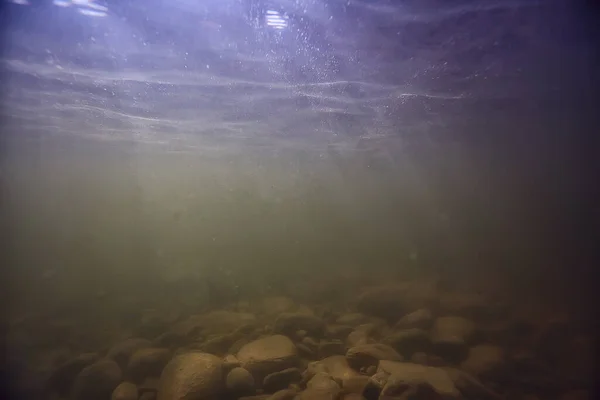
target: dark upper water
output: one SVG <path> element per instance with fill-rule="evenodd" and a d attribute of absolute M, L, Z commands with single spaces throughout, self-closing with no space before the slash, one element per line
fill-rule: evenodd
<path fill-rule="evenodd" d="M 440 276 L 449 287 L 469 287 L 483 281 L 504 281 L 503 292 L 534 293 L 533 299 L 552 299 L 590 314 L 593 241 L 588 239 L 597 215 L 587 211 L 594 205 L 595 134 L 598 130 L 594 9 L 574 2 L 515 0 L 472 1 L 204 0 L 106 2 L 17 0 L 2 3 L 1 91 L 3 218 L 7 259 L 4 283 L 5 325 L 10 327 L 27 318 L 69 316 L 80 324 L 111 320 L 152 306 L 161 298 L 214 307 L 257 296 L 283 293 L 301 301 L 332 301 L 333 288 L 357 276 Z M 9 340 L 10 360 L 29 365 L 39 353 L 66 346 L 59 337 L 38 341 Z M 95 331 L 68 351 L 97 351 L 116 339 Z M 184 293 L 200 291 L 202 296 L 186 300 Z"/>

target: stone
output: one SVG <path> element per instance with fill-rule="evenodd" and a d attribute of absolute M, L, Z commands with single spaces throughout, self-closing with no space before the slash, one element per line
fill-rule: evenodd
<path fill-rule="evenodd" d="M 447 316 L 445 317 L 440 317 L 435 320 L 432 330 L 432 338 L 435 342 L 440 339 L 445 339 L 453 337 L 457 337 L 464 341 L 468 341 L 474 333 L 475 329 L 475 324 L 466 318 L 454 316 Z"/>
<path fill-rule="evenodd" d="M 348 336 L 346 342 L 346 346 L 349 348 L 360 345 L 368 344 L 372 344 L 377 342 L 376 338 L 383 336 L 387 331 L 387 327 L 384 321 L 380 321 L 376 323 L 369 323 L 360 325 L 353 330 Z"/>
<path fill-rule="evenodd" d="M 295 398 L 295 400 L 339 400 L 342 394 L 341 389 L 337 388 L 332 388 L 328 390 L 320 389 L 315 389 L 309 388 L 298 394 Z"/>
<path fill-rule="evenodd" d="M 486 386 L 473 376 L 456 368 L 446 367 L 440 368 L 446 372 L 458 390 L 467 398 L 472 398 L 484 400 L 502 400 L 503 397 Z"/>
<path fill-rule="evenodd" d="M 246 368 L 254 377 L 258 382 L 262 382 L 266 375 L 288 368 L 295 367 L 299 360 L 296 347 L 290 339 L 282 335 L 274 335 L 255 340 L 243 346 L 237 354 L 237 358 L 240 362 L 242 367 Z"/>
<path fill-rule="evenodd" d="M 387 395 L 396 395 L 399 390 L 413 387 L 417 394 L 424 386 L 426 391 L 430 388 L 438 396 L 445 399 L 458 399 L 462 395 L 455 385 L 454 382 L 446 371 L 440 368 L 431 367 L 415 364 L 382 360 L 379 364 L 378 373 L 387 373 L 389 376 L 381 393 L 382 396 Z M 426 396 L 418 398 L 428 398 Z"/>
<path fill-rule="evenodd" d="M 301 340 L 305 338 L 308 333 L 304 330 L 300 330 L 296 331 L 296 338 L 299 340 Z"/>
<path fill-rule="evenodd" d="M 416 352 L 429 352 L 432 346 L 429 334 L 424 330 L 417 328 L 412 328 L 393 333 L 390 335 L 382 339 L 382 342 L 392 347 L 404 357 L 409 358 Z"/>
<path fill-rule="evenodd" d="M 228 353 L 233 354 L 237 354 L 238 351 L 245 345 L 253 340 L 253 338 L 245 336 L 237 340 L 229 347 L 228 352 Z"/>
<path fill-rule="evenodd" d="M 145 397 L 149 400 L 154 400 L 157 398 L 157 394 L 159 382 L 159 378 L 148 378 L 142 383 L 137 386 L 140 399 Z"/>
<path fill-rule="evenodd" d="M 384 319 L 378 318 L 372 318 L 371 322 L 359 325 L 354 329 L 357 331 L 363 331 L 367 333 L 370 337 L 377 338 L 383 336 L 389 332 L 388 324 Z"/>
<path fill-rule="evenodd" d="M 480 342 L 487 343 L 493 343 L 507 348 L 510 347 L 517 347 L 525 338 L 530 337 L 535 328 L 527 321 L 513 320 L 500 320 L 478 325 L 478 337 Z"/>
<path fill-rule="evenodd" d="M 468 345 L 474 334 L 475 330 L 475 324 L 466 318 L 454 316 L 449 316 L 445 317 L 440 317 L 436 319 L 432 328 L 431 337 L 434 352 L 450 362 L 459 363 L 465 359 L 468 353 Z"/>
<path fill-rule="evenodd" d="M 48 389 L 57 393 L 62 396 L 66 396 L 70 390 L 72 384 L 77 376 L 81 371 L 81 370 L 99 360 L 100 358 L 99 354 L 95 353 L 84 353 L 63 363 L 52 372 L 48 380 Z"/>
<path fill-rule="evenodd" d="M 365 369 L 365 373 L 367 376 L 371 376 L 375 374 L 377 370 L 377 366 L 375 365 L 370 365 Z"/>
<path fill-rule="evenodd" d="M 304 337 L 302 340 L 302 344 L 303 344 L 309 347 L 313 350 L 317 350 L 318 347 L 320 343 L 311 337 Z"/>
<path fill-rule="evenodd" d="M 362 394 L 364 391 L 370 380 L 370 376 L 358 375 L 345 379 L 342 385 L 343 393 L 351 393 Z"/>
<path fill-rule="evenodd" d="M 284 370 L 272 373 L 266 376 L 263 381 L 263 390 L 268 393 L 273 393 L 286 388 L 293 383 L 299 383 L 302 379 L 302 375 L 301 371 L 297 368 L 289 368 Z"/>
<path fill-rule="evenodd" d="M 235 312 L 223 310 L 214 311 L 204 314 L 201 319 L 203 326 L 200 333 L 205 336 L 228 334 L 241 329 L 243 331 L 256 324 L 257 320 L 254 314 L 245 312 Z"/>
<path fill-rule="evenodd" d="M 306 384 L 315 374 L 320 372 L 325 373 L 329 373 L 327 366 L 321 361 L 312 361 L 314 362 L 309 362 L 306 368 L 302 374 L 302 378 L 301 386 L 305 386 Z"/>
<path fill-rule="evenodd" d="M 271 317 L 276 316 L 282 313 L 294 311 L 293 310 L 297 307 L 293 300 L 287 297 L 281 296 L 275 296 L 273 297 L 268 297 L 263 299 L 259 308 L 262 313 L 266 315 Z"/>
<path fill-rule="evenodd" d="M 185 400 L 189 399 L 202 400 L 218 400 L 223 394 L 225 385 L 222 368 L 222 361 L 220 358 L 210 354 L 195 352 L 191 352 L 175 356 L 164 368 L 159 381 L 157 400 Z"/>
<path fill-rule="evenodd" d="M 433 317 L 432 312 L 428 309 L 419 309 L 402 317 L 394 326 L 395 329 L 429 329 L 433 321 Z"/>
<path fill-rule="evenodd" d="M 145 392 L 140 395 L 138 400 L 155 400 L 157 399 L 157 395 L 156 392 Z"/>
<path fill-rule="evenodd" d="M 320 372 L 324 372 L 328 374 L 336 380 L 336 381 L 341 383 L 342 387 L 346 386 L 348 381 L 360 376 L 358 372 L 351 368 L 345 356 L 338 355 L 334 355 L 326 358 L 318 362 L 317 365 L 325 368 L 320 370 Z M 319 370 L 315 371 L 318 372 Z"/>
<path fill-rule="evenodd" d="M 467 359 L 461 364 L 461 369 L 475 376 L 482 378 L 498 378 L 499 376 L 503 377 L 506 369 L 506 362 L 505 353 L 503 349 L 497 346 L 485 344 L 487 345 L 478 345 L 470 348 Z"/>
<path fill-rule="evenodd" d="M 396 319 L 399 315 L 403 315 L 407 311 L 406 306 L 402 301 L 405 291 L 405 287 L 398 285 L 391 285 L 371 288 L 362 293 L 358 298 L 357 307 L 360 312 L 366 314 L 380 317 L 391 320 Z"/>
<path fill-rule="evenodd" d="M 341 355 L 345 354 L 346 350 L 344 343 L 340 340 L 322 340 L 318 345 L 317 354 L 320 359 L 326 358 L 330 356 L 337 355 Z"/>
<path fill-rule="evenodd" d="M 359 370 L 362 368 L 367 368 L 372 365 L 377 366 L 380 360 L 402 361 L 403 357 L 399 354 L 391 347 L 387 345 L 379 343 L 374 344 L 366 344 L 353 347 L 347 350 L 346 357 L 348 364 L 354 369 Z"/>
<path fill-rule="evenodd" d="M 339 339 L 345 341 L 349 334 L 353 331 L 353 327 L 345 325 L 335 324 L 326 325 L 325 337 L 329 339 Z"/>
<path fill-rule="evenodd" d="M 439 300 L 438 280 L 432 279 L 424 279 L 422 280 L 418 280 L 407 282 L 405 284 L 404 302 L 408 312 L 424 308 L 437 308 Z M 397 314 L 396 317 L 402 314 Z"/>
<path fill-rule="evenodd" d="M 412 310 L 434 306 L 437 301 L 437 289 L 436 282 L 418 281 L 401 284 L 388 285 L 373 287 L 368 289 L 359 296 L 357 304 L 358 310 L 364 314 L 376 316 L 383 318 L 389 321 L 396 321 L 399 315 L 403 315 Z"/>
<path fill-rule="evenodd" d="M 316 337 L 322 337 L 325 331 L 325 324 L 323 320 L 313 315 L 301 313 L 282 313 L 276 320 L 273 329 L 273 333 L 278 334 L 283 334 L 289 336 L 293 336 L 297 330 L 301 330 L 306 331 L 308 335 Z"/>
<path fill-rule="evenodd" d="M 185 339 L 184 335 L 174 332 L 163 332 L 155 338 L 152 342 L 152 346 L 155 347 L 167 348 L 172 349 L 176 347 L 185 345 Z"/>
<path fill-rule="evenodd" d="M 369 322 L 370 317 L 361 313 L 349 313 L 343 315 L 336 319 L 336 324 L 345 325 L 353 327 Z"/>
<path fill-rule="evenodd" d="M 201 336 L 201 332 L 204 325 L 203 315 L 199 314 L 194 314 L 196 315 L 191 315 L 185 319 L 174 324 L 165 334 L 173 335 L 175 337 L 179 338 L 178 340 L 184 343 L 188 343 Z"/>
<path fill-rule="evenodd" d="M 346 343 L 349 348 L 362 345 L 375 342 L 370 338 L 369 333 L 364 330 L 353 330 L 347 337 Z"/>
<path fill-rule="evenodd" d="M 228 334 L 242 336 L 243 332 L 253 328 L 257 321 L 253 313 L 239 313 L 230 311 L 220 310 L 202 314 L 193 315 L 182 321 L 176 324 L 169 331 L 186 339 L 183 340 L 190 340 Z"/>
<path fill-rule="evenodd" d="M 132 383 L 128 382 L 123 382 L 117 386 L 112 393 L 111 400 L 138 400 L 138 389 L 136 385 Z"/>
<path fill-rule="evenodd" d="M 274 393 L 270 396 L 269 395 L 268 400 L 293 400 L 296 396 L 298 393 L 298 391 L 294 389 L 284 389 L 278 391 Z"/>
<path fill-rule="evenodd" d="M 440 293 L 439 304 L 441 310 L 449 314 L 466 317 L 467 318 L 476 318 L 481 315 L 485 314 L 485 310 L 489 307 L 489 303 L 485 297 L 478 293 L 458 291 Z"/>
<path fill-rule="evenodd" d="M 359 393 L 343 393 L 341 400 L 366 400 L 366 398 Z"/>
<path fill-rule="evenodd" d="M 122 371 L 118 364 L 113 359 L 102 359 L 82 369 L 75 379 L 71 392 L 71 400 L 105 400 L 111 397 L 112 393 L 122 380 Z"/>
<path fill-rule="evenodd" d="M 241 365 L 240 361 L 238 360 L 236 356 L 229 354 L 223 358 L 223 370 L 226 374 L 227 373 L 231 370 L 236 367 L 240 367 Z"/>
<path fill-rule="evenodd" d="M 449 365 L 449 363 L 441 357 L 434 354 L 430 354 L 427 358 L 427 365 L 435 367 L 444 367 Z"/>
<path fill-rule="evenodd" d="M 460 398 L 460 393 L 446 394 L 439 394 L 435 389 L 428 381 L 420 378 L 412 378 L 407 383 L 406 379 L 391 376 L 386 385 L 383 389 L 380 396 L 383 399 L 411 399 L 418 400 L 439 399 L 456 399 Z"/>
<path fill-rule="evenodd" d="M 340 386 L 332 376 L 326 373 L 319 372 L 314 375 L 307 383 L 307 389 L 319 390 L 326 391 L 332 391 L 336 392 L 340 390 Z"/>
<path fill-rule="evenodd" d="M 378 372 L 370 377 L 362 392 L 363 397 L 368 400 L 376 400 L 380 399 L 380 395 L 388 380 L 389 374 L 385 372 Z"/>
<path fill-rule="evenodd" d="M 295 313 L 300 314 L 302 314 L 314 316 L 315 314 L 314 312 L 309 306 L 305 305 L 299 305 L 296 310 Z"/>
<path fill-rule="evenodd" d="M 227 392 L 237 397 L 253 395 L 256 393 L 256 387 L 254 379 L 252 375 L 246 369 L 239 367 L 235 367 L 227 374 L 226 381 Z"/>
<path fill-rule="evenodd" d="M 423 352 L 416 352 L 412 354 L 411 358 L 411 362 L 416 364 L 427 365 L 429 364 L 429 359 L 427 354 Z"/>
<path fill-rule="evenodd" d="M 135 383 L 140 383 L 149 377 L 159 377 L 164 367 L 170 359 L 172 354 L 170 350 L 162 348 L 145 348 L 137 351 L 130 358 L 126 372 L 126 376 Z"/>
<path fill-rule="evenodd" d="M 305 358 L 310 359 L 314 359 L 316 356 L 316 351 L 302 343 L 299 343 L 295 345 L 300 355 Z"/>
<path fill-rule="evenodd" d="M 235 342 L 239 339 L 239 335 L 235 333 L 229 334 L 220 334 L 214 335 L 208 338 L 204 341 L 194 347 L 202 352 L 218 355 L 224 355 L 232 350 L 231 348 Z"/>
<path fill-rule="evenodd" d="M 151 377 L 146 379 L 140 384 L 138 386 L 137 384 L 139 393 L 142 394 L 146 392 L 152 392 L 156 393 L 158 391 L 159 381 L 160 378 L 155 377 Z"/>
<path fill-rule="evenodd" d="M 136 330 L 140 336 L 149 337 L 153 337 L 165 331 L 165 330 L 179 319 L 180 313 L 176 310 L 147 309 L 142 312 L 139 325 Z"/>
<path fill-rule="evenodd" d="M 109 349 L 107 357 L 117 362 L 122 369 L 126 369 L 130 358 L 135 352 L 141 349 L 146 348 L 152 347 L 153 345 L 151 341 L 146 339 L 140 338 L 131 338 L 120 342 Z"/>

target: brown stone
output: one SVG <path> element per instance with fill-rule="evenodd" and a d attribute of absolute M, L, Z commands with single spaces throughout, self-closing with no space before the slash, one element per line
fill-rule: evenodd
<path fill-rule="evenodd" d="M 158 390 L 158 400 L 184 400 L 188 399 L 209 400 L 218 400 L 222 395 L 225 387 L 222 366 L 222 361 L 220 358 L 210 354 L 194 352 L 190 352 L 176 356 L 165 366 L 160 378 Z"/>
<path fill-rule="evenodd" d="M 296 347 L 290 339 L 282 335 L 273 335 L 252 341 L 241 348 L 237 355 L 242 367 L 246 368 L 254 377 L 258 382 L 262 382 L 266 375 L 288 368 L 295 367 L 299 360 Z"/>

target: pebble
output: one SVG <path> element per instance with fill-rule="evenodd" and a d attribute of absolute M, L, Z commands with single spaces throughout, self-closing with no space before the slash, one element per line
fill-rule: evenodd
<path fill-rule="evenodd" d="M 111 400 L 138 400 L 138 389 L 136 385 L 132 383 L 128 382 L 123 382 L 116 387 L 112 393 Z"/>
<path fill-rule="evenodd" d="M 273 393 L 280 390 L 287 388 L 291 384 L 300 382 L 302 379 L 302 374 L 299 368 L 289 368 L 284 370 L 272 373 L 268 375 L 264 378 L 263 384 L 263 388 L 265 392 L 269 393 Z"/>
<path fill-rule="evenodd" d="M 254 379 L 252 375 L 245 369 L 240 367 L 236 367 L 231 370 L 227 375 L 226 379 L 226 383 L 227 391 L 231 394 L 237 396 L 243 396 L 254 395 L 256 391 L 256 387 Z"/>

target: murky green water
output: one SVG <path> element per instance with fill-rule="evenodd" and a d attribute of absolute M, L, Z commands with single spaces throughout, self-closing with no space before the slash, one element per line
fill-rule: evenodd
<path fill-rule="evenodd" d="M 89 2 L 56 2 L 35 8 L 20 1 L 7 7 L 6 50 L 2 55 L 1 164 L 3 251 L 2 301 L 3 377 L 10 398 L 68 400 L 366 399 L 567 400 L 591 398 L 595 349 L 594 242 L 590 237 L 596 183 L 590 172 L 595 157 L 591 139 L 598 123 L 591 91 L 591 52 L 569 7 L 528 3 L 440 6 L 375 2 L 265 4 L 225 2 L 114 5 Z"/>

